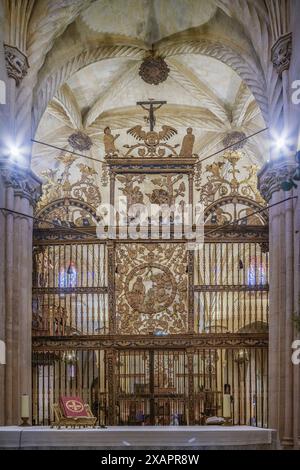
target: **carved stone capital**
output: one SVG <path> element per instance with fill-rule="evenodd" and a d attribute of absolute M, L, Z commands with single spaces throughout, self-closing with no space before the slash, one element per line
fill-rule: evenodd
<path fill-rule="evenodd" d="M 0 177 L 6 187 L 13 187 L 15 195 L 17 195 L 28 199 L 33 207 L 37 202 L 41 195 L 42 189 L 42 180 L 29 169 L 24 169 L 20 168 L 15 165 L 12 165 L 2 161 L 0 161 Z"/>
<path fill-rule="evenodd" d="M 290 61 L 292 53 L 292 34 L 291 32 L 279 37 L 272 47 L 271 52 L 271 60 L 275 69 L 280 76 L 284 70 L 288 70 L 290 65 Z"/>
<path fill-rule="evenodd" d="M 274 193 L 281 190 L 281 184 L 286 181 L 293 177 L 296 168 L 296 164 L 295 160 L 282 160 L 280 161 L 275 161 L 269 162 L 263 166 L 261 170 L 258 174 L 258 188 L 261 194 L 268 203 Z"/>
<path fill-rule="evenodd" d="M 22 79 L 26 76 L 29 66 L 27 58 L 18 48 L 5 44 L 4 43 L 5 57 L 7 72 L 8 76 L 12 78 L 16 81 L 17 87 L 21 83 Z"/>

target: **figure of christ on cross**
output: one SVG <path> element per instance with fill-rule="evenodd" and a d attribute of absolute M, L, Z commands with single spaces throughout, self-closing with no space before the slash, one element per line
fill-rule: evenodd
<path fill-rule="evenodd" d="M 140 106 L 149 113 L 149 117 L 147 117 L 147 122 L 149 123 L 150 127 L 150 131 L 153 131 L 154 129 L 156 119 L 155 118 L 154 112 L 160 108 L 160 107 L 168 102 L 164 101 L 157 101 L 153 99 L 149 99 L 149 101 L 140 101 L 136 103 L 136 104 Z"/>

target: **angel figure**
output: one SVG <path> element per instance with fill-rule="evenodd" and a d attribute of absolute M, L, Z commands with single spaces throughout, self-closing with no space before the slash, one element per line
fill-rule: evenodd
<path fill-rule="evenodd" d="M 111 133 L 111 131 L 110 127 L 107 126 L 104 130 L 104 140 L 105 154 L 108 156 L 112 156 L 119 152 L 119 151 L 115 146 L 115 141 L 120 135 L 121 134 L 116 134 L 114 137 Z"/>
<path fill-rule="evenodd" d="M 179 155 L 179 156 L 184 157 L 192 157 L 193 153 L 193 148 L 195 140 L 195 137 L 193 133 L 192 134 L 193 130 L 191 127 L 187 128 L 187 133 L 184 137 L 182 143 L 181 149 Z"/>

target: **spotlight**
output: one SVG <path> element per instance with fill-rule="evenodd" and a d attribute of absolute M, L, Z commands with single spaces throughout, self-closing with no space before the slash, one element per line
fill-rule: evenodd
<path fill-rule="evenodd" d="M 279 135 L 274 132 L 271 133 L 272 138 L 271 147 L 273 147 L 274 153 L 275 151 L 275 156 L 280 157 L 281 157 L 281 155 L 287 154 L 291 152 L 291 144 L 290 140 L 287 136 L 286 133 L 281 133 L 283 134 Z"/>
<path fill-rule="evenodd" d="M 18 159 L 18 158 L 21 154 L 21 152 L 19 148 L 13 145 L 12 144 L 9 148 L 9 153 L 12 158 L 17 159 Z"/>
<path fill-rule="evenodd" d="M 286 141 L 284 137 L 282 136 L 275 138 L 275 145 L 277 149 L 278 150 L 282 150 L 284 149 L 286 145 Z"/>
<path fill-rule="evenodd" d="M 20 163 L 23 161 L 25 152 L 25 148 L 20 145 L 17 144 L 19 143 L 13 142 L 11 141 L 6 144 L 5 154 L 6 152 L 6 154 L 12 161 Z"/>

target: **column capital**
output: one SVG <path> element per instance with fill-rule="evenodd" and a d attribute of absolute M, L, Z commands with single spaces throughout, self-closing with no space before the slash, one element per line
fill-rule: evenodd
<path fill-rule="evenodd" d="M 0 160 L 0 177 L 2 178 L 3 182 L 6 187 L 12 187 L 15 194 L 28 199 L 31 205 L 34 206 L 40 197 L 42 190 L 42 181 L 31 169 L 21 168 L 16 165 Z"/>
<path fill-rule="evenodd" d="M 276 160 L 266 163 L 258 173 L 258 188 L 260 192 L 264 199 L 268 202 L 271 200 L 273 193 L 281 190 L 281 184 L 286 181 L 292 178 L 295 172 L 297 166 L 294 159 L 289 160 L 283 159 L 276 161 Z"/>
<path fill-rule="evenodd" d="M 283 71 L 289 69 L 292 52 L 292 33 L 290 32 L 281 36 L 280 36 L 274 44 L 271 49 L 271 60 L 275 69 L 280 76 Z"/>
<path fill-rule="evenodd" d="M 5 44 L 4 43 L 5 59 L 7 71 L 8 76 L 13 78 L 16 82 L 17 87 L 21 83 L 22 79 L 26 76 L 29 66 L 28 60 L 25 54 L 20 51 L 17 47 Z"/>

